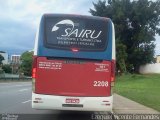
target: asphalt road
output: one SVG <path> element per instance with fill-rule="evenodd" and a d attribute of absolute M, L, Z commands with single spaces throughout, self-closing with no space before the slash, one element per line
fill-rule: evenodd
<path fill-rule="evenodd" d="M 31 108 L 31 95 L 32 89 L 31 82 L 11 82 L 9 83 L 0 83 L 0 120 L 14 119 L 15 120 L 55 120 L 97 120 L 101 119 L 102 120 L 102 117 L 111 117 L 109 116 L 104 116 L 106 115 L 110 115 L 109 113 L 105 112 L 93 112 L 67 111 L 46 110 L 36 110 Z"/>

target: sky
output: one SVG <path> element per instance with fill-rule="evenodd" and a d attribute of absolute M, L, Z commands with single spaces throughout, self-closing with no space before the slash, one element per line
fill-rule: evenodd
<path fill-rule="evenodd" d="M 34 42 L 37 29 L 41 16 L 45 13 L 63 13 L 72 14 L 91 15 L 88 9 L 93 8 L 93 4 L 91 3 L 95 2 L 95 3 L 99 0 L 0 0 L 0 51 L 4 51 L 11 55 L 12 54 L 20 54 L 28 50 L 33 50 L 34 46 Z M 156 46 L 155 51 L 155 55 L 160 54 L 160 37 L 156 35 L 156 43 L 155 41 Z"/>

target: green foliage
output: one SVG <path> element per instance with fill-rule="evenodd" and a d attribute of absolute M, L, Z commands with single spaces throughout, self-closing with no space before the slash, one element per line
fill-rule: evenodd
<path fill-rule="evenodd" d="M 2 65 L 2 60 L 3 62 L 4 58 L 0 53 L 0 65 Z"/>
<path fill-rule="evenodd" d="M 11 73 L 12 71 L 12 70 L 11 66 L 6 64 L 7 65 L 3 65 L 2 68 L 5 73 Z"/>
<path fill-rule="evenodd" d="M 126 69 L 130 72 L 133 67 L 135 71 L 138 71 L 140 65 L 152 62 L 153 60 L 155 44 L 154 45 L 155 38 L 155 34 L 160 34 L 160 27 L 159 29 L 160 21 L 160 2 L 159 0 L 152 2 L 154 1 L 144 0 L 113 0 L 108 0 L 107 4 L 105 0 L 103 1 L 99 0 L 97 3 L 93 3 L 94 7 L 94 9 L 90 9 L 90 13 L 95 16 L 100 16 L 107 17 L 111 18 L 115 26 L 116 37 L 117 53 L 116 55 L 118 63 L 117 67 L 124 72 L 125 72 L 125 68 Z M 124 65 L 126 65 L 126 68 L 125 67 Z"/>
<path fill-rule="evenodd" d="M 117 58 L 118 62 L 117 60 L 117 66 L 121 72 L 126 73 L 126 62 L 125 62 L 127 57 L 127 53 L 125 52 L 126 50 L 126 46 L 125 45 L 120 43 L 121 44 L 117 44 L 116 49 L 118 55 Z"/>
<path fill-rule="evenodd" d="M 32 66 L 32 60 L 33 52 L 25 51 L 27 52 L 25 52 L 22 54 L 20 60 L 21 58 L 20 72 L 23 72 L 25 74 L 23 75 L 30 76 L 31 76 Z"/>

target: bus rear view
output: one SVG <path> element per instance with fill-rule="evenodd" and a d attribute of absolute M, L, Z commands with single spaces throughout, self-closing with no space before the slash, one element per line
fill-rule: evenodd
<path fill-rule="evenodd" d="M 114 28 L 113 24 L 111 20 L 107 18 L 88 16 L 71 15 L 63 14 L 44 14 L 41 19 L 41 20 L 35 42 L 34 57 L 32 72 L 33 83 L 32 102 L 32 108 L 39 109 L 50 109 L 63 110 L 96 111 L 112 111 L 112 101 L 111 83 L 114 82 L 115 62 L 115 43 Z"/>

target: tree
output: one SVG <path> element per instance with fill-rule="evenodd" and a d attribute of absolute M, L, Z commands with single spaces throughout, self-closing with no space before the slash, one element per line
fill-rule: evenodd
<path fill-rule="evenodd" d="M 21 56 L 20 61 L 21 59 L 20 72 L 23 72 L 25 74 L 23 75 L 30 76 L 31 76 L 32 66 L 32 60 L 33 52 L 25 51 L 27 52 L 24 52 Z"/>
<path fill-rule="evenodd" d="M 2 64 L 2 60 L 3 62 L 4 58 L 0 53 L 0 67 Z"/>
<path fill-rule="evenodd" d="M 90 9 L 90 13 L 95 16 L 100 16 L 107 17 L 111 18 L 113 22 L 115 25 L 116 38 L 117 52 L 117 60 L 119 69 L 123 69 L 124 72 L 127 69 L 129 72 L 133 67 L 136 72 L 138 72 L 140 65 L 152 62 L 154 54 L 154 50 L 155 46 L 154 42 L 155 40 L 155 34 L 160 34 L 160 27 L 159 29 L 160 23 L 160 0 L 154 1 L 156 2 L 145 0 L 108 0 L 108 2 L 99 0 L 97 3 L 93 3 L 94 7 L 94 9 Z M 118 54 L 120 50 L 124 54 Z M 125 63 L 126 67 L 123 65 L 119 65 Z M 122 58 L 123 59 L 123 63 L 121 62 Z M 121 59 L 120 61 L 118 60 Z"/>
<path fill-rule="evenodd" d="M 0 53 L 0 76 L 1 78 L 4 72 L 1 67 L 2 67 L 2 63 L 3 65 L 2 60 L 3 62 L 4 58 Z"/>
<path fill-rule="evenodd" d="M 118 55 L 117 58 L 117 67 L 119 68 L 118 71 L 119 69 L 122 73 L 126 73 L 127 72 L 126 67 L 126 63 L 127 53 L 125 52 L 126 50 L 126 46 L 120 43 L 118 45 L 117 43 L 116 50 Z"/>
<path fill-rule="evenodd" d="M 5 73 L 11 73 L 12 71 L 12 70 L 11 66 L 6 64 L 7 65 L 3 65 L 2 68 Z"/>

